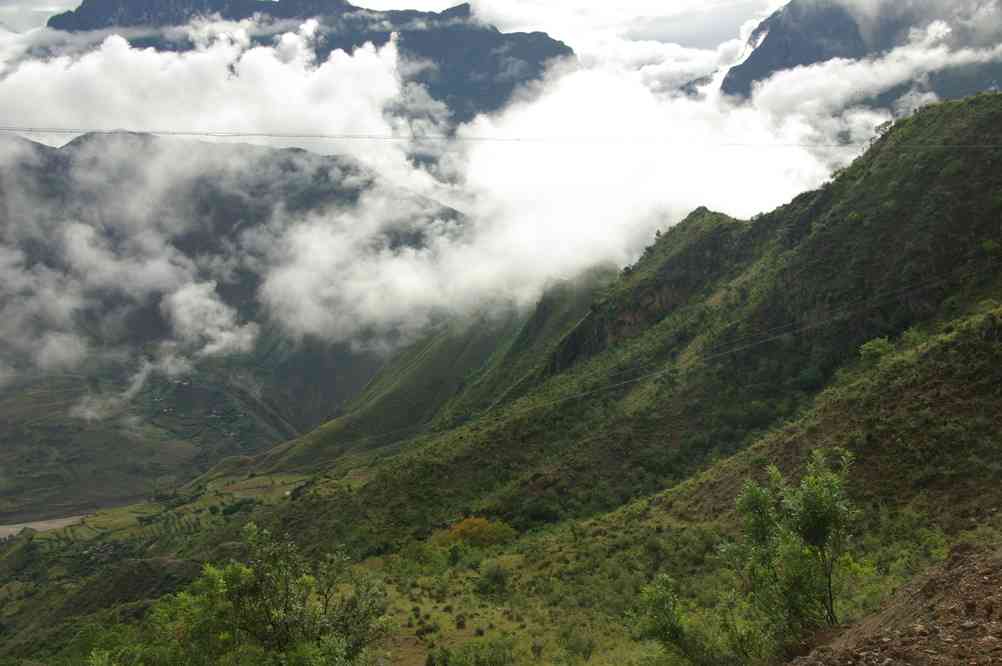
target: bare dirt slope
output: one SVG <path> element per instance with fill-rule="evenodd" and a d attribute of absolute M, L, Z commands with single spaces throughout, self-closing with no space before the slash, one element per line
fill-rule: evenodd
<path fill-rule="evenodd" d="M 1002 663 L 1002 551 L 980 550 L 972 546 L 959 546 L 953 550 L 947 561 L 899 592 L 885 605 L 884 610 L 849 628 L 808 656 L 792 662 L 796 666 L 875 665 L 882 666 L 985 665 Z"/>

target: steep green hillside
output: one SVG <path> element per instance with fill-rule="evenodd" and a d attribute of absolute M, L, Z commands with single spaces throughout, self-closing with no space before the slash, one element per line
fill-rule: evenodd
<path fill-rule="evenodd" d="M 256 469 L 277 471 L 315 470 L 348 453 L 377 452 L 378 456 L 424 431 L 441 431 L 472 420 L 525 393 L 546 376 L 548 362 L 560 341 L 584 319 L 599 290 L 612 281 L 615 272 L 608 269 L 595 269 L 575 280 L 556 284 L 545 291 L 536 307 L 527 311 L 506 304 L 471 318 L 450 322 L 394 356 L 361 393 L 344 409 L 345 415 L 302 437 L 270 450 L 256 463 Z"/>
<path fill-rule="evenodd" d="M 752 222 L 738 222 L 702 209 L 661 237 L 643 259 L 599 300 L 587 318 L 567 336 L 551 360 L 551 374 L 531 392 L 459 428 L 418 438 L 365 473 L 366 484 L 349 492 L 336 480 L 316 484 L 311 501 L 290 505 L 280 520 L 308 533 L 335 534 L 367 552 L 378 552 L 466 513 L 499 516 L 522 528 L 610 509 L 682 479 L 714 458 L 732 453 L 804 409 L 839 368 L 853 361 L 861 344 L 959 314 L 993 285 L 1002 233 L 1002 152 L 992 146 L 1002 114 L 1001 96 L 986 95 L 964 102 L 939 105 L 902 122 L 832 183 Z M 309 465 L 309 457 L 300 457 L 296 469 Z"/>
<path fill-rule="evenodd" d="M 463 550 L 460 561 L 450 564 L 450 547 L 438 534 L 371 562 L 389 584 L 402 638 L 393 644 L 394 663 L 422 664 L 428 647 L 477 641 L 476 629 L 486 629 L 488 636 L 515 635 L 519 663 L 533 663 L 533 651 L 542 647 L 546 663 L 580 659 L 579 651 L 591 651 L 590 664 L 640 663 L 654 654 L 654 647 L 632 636 L 628 612 L 635 607 L 640 588 L 663 570 L 680 579 L 687 604 L 705 611 L 709 622 L 726 611 L 718 606 L 732 582 L 723 571 L 715 549 L 735 531 L 734 500 L 744 479 L 761 475 L 767 462 L 775 462 L 788 474 L 797 475 L 812 449 L 844 446 L 858 455 L 851 491 L 865 512 L 858 538 L 859 567 L 842 583 L 848 587 L 844 609 L 851 619 L 874 609 L 883 596 L 943 556 L 949 544 L 961 539 L 997 542 L 1002 518 L 993 508 L 1002 500 L 997 482 L 1002 408 L 1002 308 L 986 303 L 984 312 L 945 322 L 929 333 L 913 332 L 896 344 L 870 346 L 864 358 L 850 364 L 801 417 L 670 490 L 630 503 L 613 512 L 525 533 L 514 544 Z M 57 549 L 46 537 L 34 538 L 36 560 L 17 559 L 18 549 L 7 552 L 6 589 L 22 612 L 10 615 L 11 651 L 39 650 L 39 636 L 68 639 L 68 626 L 52 636 L 40 623 L 21 624 L 42 608 L 66 618 L 167 590 L 178 565 L 148 570 L 141 561 L 114 564 L 115 554 L 174 552 L 199 539 L 184 528 L 149 533 L 149 527 L 129 528 L 107 517 L 88 521 L 100 544 L 97 550 L 87 541 Z M 491 562 L 501 562 L 509 577 L 502 594 L 478 592 L 482 570 Z M 46 580 L 41 573 L 87 549 L 96 553 L 84 566 Z M 115 572 L 114 592 L 99 572 L 84 583 L 87 596 L 77 592 L 74 576 L 102 571 L 102 557 Z M 201 503 L 218 501 L 212 492 L 205 499 L 173 510 L 177 518 L 161 522 L 188 525 Z M 232 526 L 217 522 L 222 531 L 209 531 L 210 542 L 232 532 Z M 132 571 L 127 585 L 120 582 L 120 571 Z M 86 650 L 87 632 L 73 650 Z M 411 615 L 413 605 L 422 609 L 417 622 Z M 459 629 L 455 624 L 461 615 L 470 621 Z M 45 590 L 40 598 L 25 591 Z M 23 632 L 30 626 L 34 640 Z"/>
<path fill-rule="evenodd" d="M 972 539 L 999 545 L 1002 429 L 1002 94 L 928 108 L 898 125 L 827 186 L 748 222 L 701 209 L 667 232 L 615 281 L 586 288 L 558 287 L 532 313 L 440 330 L 389 363 L 343 418 L 262 456 L 233 459 L 161 502 L 102 514 L 67 532 L 18 538 L 0 556 L 0 598 L 5 599 L 0 655 L 79 664 L 104 635 L 86 622 L 132 621 L 148 599 L 182 583 L 147 575 L 100 603 L 82 604 L 80 590 L 100 590 L 116 559 L 221 560 L 231 556 L 239 527 L 252 519 L 318 553 L 342 542 L 389 589 L 394 636 L 383 646 L 398 664 L 436 664 L 436 648 L 468 644 L 512 653 L 503 663 L 677 664 L 636 634 L 639 591 L 661 572 L 677 579 L 682 605 L 722 643 L 741 600 L 729 605 L 728 592 L 741 589 L 717 549 L 736 535 L 735 499 L 744 481 L 771 463 L 797 478 L 811 450 L 841 446 L 857 454 L 850 491 L 863 510 L 853 536 L 854 561 L 838 579 L 843 615 L 853 619 L 872 611 L 888 593 L 943 556 L 951 542 Z M 496 528 L 497 541 L 457 541 L 454 526 L 469 515 L 507 521 L 517 532 Z"/>

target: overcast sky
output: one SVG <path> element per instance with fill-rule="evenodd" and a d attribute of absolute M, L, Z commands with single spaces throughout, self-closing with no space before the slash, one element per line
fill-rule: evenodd
<path fill-rule="evenodd" d="M 710 48 L 737 36 L 743 23 L 782 3 L 771 0 L 677 0 L 667 3 L 662 0 L 624 0 L 614 3 L 583 3 L 578 0 L 472 0 L 478 14 L 503 30 L 538 30 L 545 31 L 578 47 L 580 43 L 602 33 L 623 35 L 633 33 L 638 38 L 673 42 L 693 47 Z M 408 7 L 439 11 L 457 3 L 452 0 L 403 0 Z M 358 4 L 377 9 L 401 8 L 399 0 L 363 0 Z"/>
<path fill-rule="evenodd" d="M 737 36 L 743 23 L 759 15 L 778 4 L 775 0 L 675 0 L 669 4 L 659 0 L 626 0 L 616 3 L 597 3 L 593 6 L 584 6 L 577 0 L 474 0 L 475 9 L 484 19 L 496 24 L 503 30 L 543 30 L 576 46 L 606 36 L 626 36 L 635 39 L 664 41 L 699 48 L 712 48 Z M 0 22 L 16 30 L 25 30 L 42 25 L 50 15 L 73 8 L 80 3 L 74 0 L 0 0 Z M 438 11 L 457 4 L 455 0 L 357 0 L 360 6 L 376 9 L 402 9 L 409 8 Z"/>
<path fill-rule="evenodd" d="M 72 1 L 68 2 L 57 0 L 0 0 L 0 22 L 13 29 L 19 31 L 25 30 L 43 25 L 50 15 L 75 7 L 78 3 Z"/>

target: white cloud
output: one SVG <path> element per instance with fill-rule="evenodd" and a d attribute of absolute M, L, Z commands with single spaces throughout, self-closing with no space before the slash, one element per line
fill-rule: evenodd
<path fill-rule="evenodd" d="M 216 291 L 216 283 L 189 284 L 166 297 L 161 303 L 161 310 L 170 322 L 177 341 L 186 348 L 194 350 L 195 355 L 201 357 L 251 352 L 258 333 L 258 325 L 253 323 L 240 324 L 235 310 L 221 301 Z"/>
<path fill-rule="evenodd" d="M 0 336 L 48 368 L 79 362 L 87 352 L 75 316 L 109 290 L 132 305 L 154 297 L 173 334 L 150 364 L 160 372 L 182 372 L 191 358 L 249 350 L 260 325 L 279 323 L 292 333 L 379 347 L 408 338 L 442 316 L 460 315 L 502 303 L 531 303 L 546 283 L 604 262 L 627 263 L 662 229 L 702 204 L 743 218 L 772 208 L 827 179 L 833 168 L 856 156 L 888 113 L 855 107 L 860 101 L 939 68 L 1000 57 L 999 50 L 956 49 L 939 23 L 881 60 L 830 63 L 784 72 L 758 86 L 750 103 L 736 106 L 709 87 L 699 99 L 672 94 L 675 86 L 738 58 L 742 44 L 733 40 L 716 49 L 695 49 L 623 36 L 637 15 L 619 15 L 612 5 L 571 11 L 566 3 L 534 4 L 526 1 L 507 6 L 509 24 L 553 21 L 562 16 L 601 48 L 586 52 L 580 67 L 560 66 L 543 82 L 502 111 L 459 128 L 460 140 L 427 147 L 440 161 L 430 167 L 414 166 L 404 142 L 354 141 L 327 143 L 290 140 L 283 143 L 355 156 L 383 175 L 381 181 L 349 173 L 369 188 L 357 202 L 296 215 L 280 210 L 258 230 L 237 232 L 219 252 L 190 257 L 176 247 L 176 237 L 199 220 L 184 215 L 152 216 L 152 207 L 170 198 L 175 183 L 200 171 L 217 175 L 228 158 L 184 143 L 165 143 L 138 155 L 128 141 L 114 151 L 123 173 L 81 170 L 76 180 L 99 193 L 110 176 L 118 184 L 113 219 L 102 226 L 89 219 L 63 219 L 8 229 L 0 244 Z M 0 90 L 9 124 L 150 128 L 194 128 L 221 131 L 398 135 L 418 113 L 433 131 L 443 110 L 420 89 L 403 85 L 395 45 L 334 54 L 328 62 L 314 63 L 309 47 L 316 26 L 309 22 L 279 37 L 273 47 L 248 47 L 252 23 L 198 25 L 200 48 L 188 54 L 132 49 L 121 37 L 108 37 L 95 52 L 37 61 L 10 60 Z M 218 286 L 238 269 L 252 270 L 261 277 L 259 320 L 246 322 L 220 297 Z M 54 243 L 65 259 L 65 271 L 28 264 L 18 245 L 26 235 Z M 28 220 L 32 193 L 19 190 L 8 196 Z M 433 197 L 466 213 L 462 221 L 417 195 Z M 904 109 L 926 101 L 917 90 Z M 481 13 L 503 10 L 481 1 Z M 859 145 L 837 146 L 846 135 Z"/>
<path fill-rule="evenodd" d="M 36 28 L 44 25 L 49 16 L 76 7 L 79 2 L 66 2 L 47 0 L 0 0 L 0 21 L 17 31 L 23 31 Z"/>
<path fill-rule="evenodd" d="M 384 114 L 388 106 L 409 100 L 397 68 L 399 60 L 395 42 L 378 49 L 368 44 L 350 53 L 335 50 L 325 62 L 314 63 L 311 43 L 318 25 L 309 20 L 295 32 L 279 35 L 275 47 L 250 47 L 249 33 L 253 24 L 200 24 L 192 29 L 203 44 L 192 52 L 174 53 L 132 48 L 122 36 L 109 35 L 98 48 L 79 56 L 66 55 L 44 60 L 23 60 L 16 56 L 45 35 L 22 35 L 0 52 L 6 61 L 0 64 L 0 98 L 5 99 L 4 120 L 5 124 L 35 127 L 83 127 L 95 129 L 155 129 L 319 135 L 391 135 L 406 126 L 403 120 Z M 395 143 L 317 142 L 290 141 L 310 148 L 346 152 L 398 179 L 422 176 L 408 167 L 404 147 Z M 420 112 L 428 113 L 427 101 Z"/>
<path fill-rule="evenodd" d="M 1002 37 L 1002 1 L 994 0 L 840 0 L 843 4 L 851 10 L 860 26 L 864 37 L 872 44 L 876 43 L 884 33 L 906 32 L 910 27 L 925 30 L 934 22 L 945 21 L 955 30 L 956 39 L 951 46 L 988 47 L 996 45 Z"/>
<path fill-rule="evenodd" d="M 638 22 L 642 21 L 649 25 L 657 23 L 678 25 L 678 33 L 692 32 L 683 27 L 706 14 L 716 15 L 718 22 L 734 24 L 734 37 L 742 23 L 776 6 L 777 0 L 679 0 L 670 4 L 659 0 L 628 0 L 618 3 L 583 3 L 572 0 L 552 0 L 548 2 L 533 0 L 474 0 L 473 5 L 478 16 L 487 22 L 498 25 L 501 29 L 526 31 L 541 30 L 568 41 L 577 48 L 581 43 L 595 40 L 596 36 L 621 35 L 636 29 Z"/>
<path fill-rule="evenodd" d="M 810 66 L 781 71 L 765 82 L 756 86 L 754 105 L 771 113 L 780 113 L 795 109 L 802 114 L 810 116 L 833 115 L 845 107 L 861 102 L 882 92 L 918 79 L 929 73 L 967 65 L 1002 61 L 1002 44 L 986 49 L 951 49 L 948 44 L 952 29 L 946 22 L 938 21 L 928 26 L 926 30 L 913 32 L 911 42 L 878 59 L 851 61 L 838 59 Z"/>
<path fill-rule="evenodd" d="M 75 335 L 61 332 L 48 332 L 40 340 L 34 355 L 37 366 L 44 371 L 59 371 L 76 368 L 87 356 L 88 350 L 85 342 Z"/>
<path fill-rule="evenodd" d="M 743 218 L 768 210 L 827 180 L 833 170 L 857 156 L 889 113 L 854 105 L 936 69 L 999 58 L 998 50 L 952 51 L 943 44 L 942 26 L 934 25 L 910 44 L 880 59 L 860 62 L 836 61 L 782 73 L 759 86 L 750 104 L 736 105 L 714 93 L 699 99 L 664 94 L 658 83 L 626 58 L 554 74 L 532 98 L 517 102 L 501 113 L 480 118 L 459 130 L 470 142 L 452 155 L 451 169 L 463 175 L 463 190 L 456 202 L 472 220 L 462 234 L 437 237 L 421 250 L 366 250 L 364 225 L 318 222 L 294 228 L 285 239 L 290 250 L 266 287 L 271 301 L 285 306 L 281 320 L 307 322 L 307 328 L 343 337 L 370 328 L 389 331 L 426 322 L 437 313 L 463 313 L 494 299 L 530 303 L 550 278 L 572 275 L 598 262 L 627 263 L 651 238 L 655 228 L 672 224 L 697 206 L 705 205 Z M 345 230 L 364 230 L 357 239 Z"/>

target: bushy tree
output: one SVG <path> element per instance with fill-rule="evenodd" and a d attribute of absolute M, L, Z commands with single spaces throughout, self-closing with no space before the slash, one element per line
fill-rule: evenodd
<path fill-rule="evenodd" d="M 769 468 L 766 484 L 747 481 L 736 503 L 743 536 L 737 543 L 722 549 L 740 586 L 713 629 L 691 619 L 680 601 L 673 581 L 662 575 L 641 594 L 640 633 L 696 664 L 752 663 L 769 660 L 774 652 L 813 629 L 839 623 L 835 579 L 840 561 L 846 556 L 855 512 L 847 490 L 853 456 L 841 450 L 831 453 L 815 450 L 808 463 L 806 473 L 798 484 L 789 484 L 775 465 Z"/>
<path fill-rule="evenodd" d="M 879 364 L 881 360 L 894 352 L 894 346 L 887 337 L 881 337 L 869 341 L 861 346 L 860 351 L 860 356 L 864 364 L 868 367 L 873 367 Z"/>
<path fill-rule="evenodd" d="M 698 666 L 730 666 L 738 663 L 736 659 L 715 646 L 704 627 L 690 619 L 679 598 L 675 581 L 667 575 L 662 574 L 656 577 L 652 584 L 644 588 L 641 595 L 641 605 L 643 612 L 639 618 L 638 635 L 644 639 L 657 641 L 669 651 L 683 657 L 689 662 Z"/>
<path fill-rule="evenodd" d="M 349 574 L 349 559 L 340 551 L 316 561 L 306 558 L 292 541 L 279 539 L 251 524 L 244 531 L 249 553 L 246 562 L 232 562 L 223 566 L 206 565 L 202 576 L 186 591 L 166 597 L 155 605 L 138 633 L 125 627 L 108 641 L 116 645 L 92 652 L 91 666 L 189 666 L 230 665 L 305 666 L 349 666 L 365 662 L 366 649 L 385 632 L 385 596 L 379 587 L 364 577 L 355 581 L 350 592 L 342 591 Z"/>
<path fill-rule="evenodd" d="M 766 485 L 747 482 L 736 504 L 743 522 L 744 540 L 733 549 L 739 571 L 747 581 L 749 594 L 759 607 L 782 625 L 783 629 L 794 633 L 817 626 L 838 624 L 834 580 L 837 564 L 845 553 L 855 512 L 847 489 L 852 457 L 848 451 L 836 451 L 834 466 L 825 451 L 815 450 L 809 460 L 806 473 L 798 485 L 789 485 L 775 466 L 770 467 Z"/>

